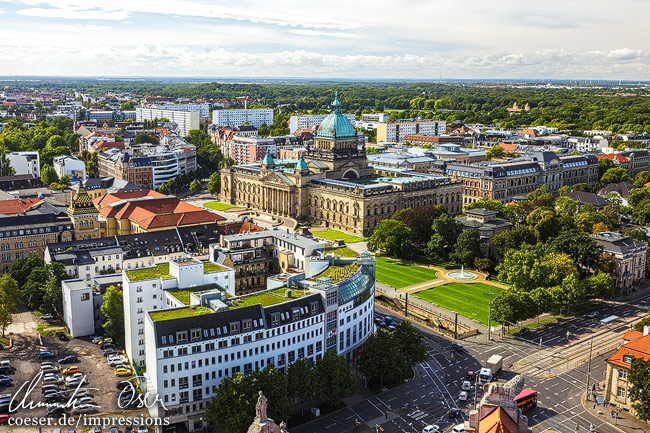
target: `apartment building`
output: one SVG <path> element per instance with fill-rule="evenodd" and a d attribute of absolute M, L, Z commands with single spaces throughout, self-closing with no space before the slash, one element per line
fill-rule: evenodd
<path fill-rule="evenodd" d="M 40 178 L 40 157 L 38 151 L 27 151 L 23 152 L 15 152 L 7 153 L 6 156 L 10 164 L 15 169 L 15 175 L 31 175 L 37 178 Z"/>
<path fill-rule="evenodd" d="M 136 121 L 141 122 L 145 120 L 163 119 L 164 118 L 177 125 L 177 133 L 183 137 L 187 136 L 190 130 L 200 128 L 200 117 L 198 111 L 182 111 L 166 109 L 136 107 Z"/>
<path fill-rule="evenodd" d="M 377 128 L 377 142 L 390 142 L 405 143 L 407 135 L 439 136 L 446 133 L 446 121 L 440 120 L 414 119 L 404 119 L 393 122 L 386 122 L 378 123 Z"/>
<path fill-rule="evenodd" d="M 58 156 L 55 156 L 53 160 L 53 167 L 60 179 L 63 175 L 70 177 L 74 181 L 85 181 L 86 177 L 86 166 L 84 162 L 75 157 L 66 155 L 62 155 Z"/>
<path fill-rule="evenodd" d="M 631 293 L 634 285 L 636 285 L 645 278 L 646 256 L 648 248 L 646 244 L 621 234 L 613 232 L 602 232 L 589 236 L 595 240 L 597 246 L 601 252 L 610 254 L 613 256 L 616 266 L 612 276 L 615 290 L 618 293 Z"/>
<path fill-rule="evenodd" d="M 149 108 L 161 110 L 181 111 L 188 112 L 198 112 L 201 119 L 202 118 L 210 118 L 210 110 L 212 109 L 212 105 L 209 103 L 196 104 L 190 103 L 185 103 L 183 104 L 147 104 L 144 108 Z"/>
<path fill-rule="evenodd" d="M 189 432 L 201 428 L 207 405 L 223 379 L 239 372 L 246 373 L 272 364 L 283 372 L 298 359 L 305 358 L 315 362 L 321 358 L 326 350 L 333 350 L 350 360 L 373 331 L 374 287 L 374 259 L 368 252 L 357 258 L 315 257 L 315 261 L 323 263 L 322 278 L 308 279 L 302 274 L 280 274 L 281 287 L 243 297 L 226 298 L 224 289 L 218 287 L 210 290 L 188 287 L 188 277 L 199 280 L 210 264 L 191 261 L 172 262 L 169 266 L 170 278 L 133 281 L 124 275 L 125 311 L 136 324 L 130 332 L 138 350 L 143 350 L 146 370 L 141 379 L 142 386 L 149 394 L 158 396 L 162 401 L 150 407 L 151 417 L 169 417 L 171 423 L 183 422 Z M 270 297 L 276 301 L 260 304 L 262 297 Z M 131 359 L 139 360 L 141 355 L 138 351 Z M 233 275 L 230 269 L 216 272 Z M 177 285 L 172 287 L 160 288 L 160 284 Z M 145 320 L 142 326 L 137 321 L 141 317 Z"/>
<path fill-rule="evenodd" d="M 273 124 L 273 109 L 233 109 L 231 110 L 213 110 L 213 119 L 212 123 L 219 126 L 233 126 L 242 125 L 246 123 L 258 128 L 264 123 L 269 126 Z"/>
<path fill-rule="evenodd" d="M 388 123 L 390 116 L 388 113 L 367 113 L 362 115 L 360 121 L 356 122 L 357 126 L 367 129 L 377 129 L 379 123 Z"/>
<path fill-rule="evenodd" d="M 301 115 L 294 115 L 290 117 L 289 122 L 289 130 L 291 134 L 295 133 L 299 129 L 307 129 L 311 128 L 315 125 L 320 124 L 327 116 L 327 114 L 319 115 L 312 115 L 305 114 Z M 342 115 L 348 119 L 353 126 L 356 122 L 356 115 L 347 113 Z"/>

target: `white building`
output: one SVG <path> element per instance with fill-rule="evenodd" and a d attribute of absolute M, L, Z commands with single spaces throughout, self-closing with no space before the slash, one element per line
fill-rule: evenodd
<path fill-rule="evenodd" d="M 149 157 L 151 161 L 153 176 L 153 183 L 154 189 L 158 189 L 163 183 L 172 178 L 175 178 L 180 175 L 193 172 L 197 169 L 195 145 L 186 144 L 181 147 L 168 149 L 164 146 L 144 146 L 140 148 L 140 155 Z"/>
<path fill-rule="evenodd" d="M 173 291 L 145 288 L 144 281 L 131 282 L 128 289 L 125 277 L 125 313 L 133 314 L 126 306 L 134 299 L 142 298 L 141 306 L 155 294 L 163 294 L 165 301 L 159 303 L 158 311 L 144 310 L 144 332 L 127 327 L 134 339 L 139 340 L 138 349 L 144 351 L 146 371 L 140 378 L 141 384 L 148 394 L 160 398 L 161 402 L 151 405 L 150 410 L 151 417 L 168 417 L 172 424 L 182 422 L 190 432 L 200 427 L 208 403 L 214 395 L 223 378 L 239 372 L 246 373 L 272 364 L 285 373 L 289 366 L 298 359 L 305 358 L 317 362 L 328 349 L 350 360 L 373 331 L 375 269 L 373 256 L 365 252 L 361 258 L 312 257 L 317 261 L 326 263 L 323 269 L 334 266 L 330 277 L 313 280 L 305 279 L 304 274 L 286 273 L 277 276 L 279 281 L 285 280 L 285 286 L 262 293 L 228 299 L 213 292 L 190 294 L 190 304 L 176 308 L 179 302 Z M 256 301 L 258 296 L 277 297 L 277 303 L 264 306 Z M 142 284 L 142 291 L 127 296 L 127 292 Z M 163 284 L 176 278 L 157 280 L 156 284 Z M 201 274 L 200 270 L 188 270 L 186 274 Z M 301 292 L 293 297 L 291 291 Z"/>
<path fill-rule="evenodd" d="M 406 135 L 439 136 L 446 133 L 446 121 L 440 120 L 414 119 L 405 119 L 392 122 L 378 123 L 377 128 L 377 142 L 391 142 L 404 143 Z"/>
<path fill-rule="evenodd" d="M 189 112 L 198 112 L 201 118 L 210 118 L 210 111 L 212 108 L 211 104 L 207 103 L 197 104 L 189 104 L 148 104 L 145 108 L 150 108 L 162 110 L 182 111 Z"/>
<path fill-rule="evenodd" d="M 165 118 L 178 125 L 177 130 L 178 134 L 184 137 L 188 134 L 191 129 L 200 129 L 200 119 L 199 112 L 195 111 L 183 111 L 160 109 L 136 107 L 136 121 L 141 122 L 147 120 L 161 119 Z"/>
<path fill-rule="evenodd" d="M 14 169 L 16 175 L 30 174 L 40 179 L 40 159 L 38 151 L 26 151 L 24 152 L 13 152 L 6 154 L 6 156 L 10 164 Z"/>
<path fill-rule="evenodd" d="M 59 178 L 65 175 L 73 179 L 85 181 L 86 177 L 86 167 L 84 162 L 72 156 L 64 155 L 53 157 L 53 167 Z"/>
<path fill-rule="evenodd" d="M 310 128 L 314 125 L 319 124 L 324 120 L 327 114 L 319 115 L 310 115 L 305 114 L 301 115 L 294 115 L 290 117 L 289 124 L 289 129 L 291 134 L 295 133 L 296 130 L 304 128 Z M 343 114 L 349 120 L 352 125 L 354 125 L 356 121 L 356 118 L 354 114 Z"/>
<path fill-rule="evenodd" d="M 362 114 L 361 121 L 357 122 L 357 126 L 360 127 L 371 130 L 372 129 L 377 129 L 377 125 L 380 123 L 385 123 L 389 121 L 390 115 L 387 113 L 368 113 Z"/>
<path fill-rule="evenodd" d="M 219 126 L 235 126 L 244 124 L 246 122 L 258 128 L 263 122 L 269 126 L 273 123 L 273 109 L 234 109 L 232 110 L 213 110 L 213 119 L 212 123 Z"/>
<path fill-rule="evenodd" d="M 114 112 L 112 111 L 87 111 L 86 114 L 86 119 L 89 120 L 95 120 L 99 122 L 114 120 Z"/>

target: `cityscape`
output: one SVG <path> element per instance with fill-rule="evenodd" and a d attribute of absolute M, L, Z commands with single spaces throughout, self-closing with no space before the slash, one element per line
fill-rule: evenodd
<path fill-rule="evenodd" d="M 0 48 L 0 431 L 23 433 L 449 433 L 633 433 L 650 431 L 650 41 L 643 2 L 622 0 L 622 16 L 612 16 L 601 2 L 549 3 L 546 10 L 509 0 L 490 8 L 480 2 L 398 2 L 392 5 L 335 2 L 314 4 L 177 0 L 149 3 L 7 0 L 0 3 L 5 38 Z"/>

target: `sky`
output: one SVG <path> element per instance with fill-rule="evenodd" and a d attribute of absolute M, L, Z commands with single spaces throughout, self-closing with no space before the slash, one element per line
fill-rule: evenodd
<path fill-rule="evenodd" d="M 173 77 L 232 77 L 385 79 L 490 78 L 494 79 L 523 78 L 650 80 L 650 2 L 644 0 L 558 0 L 533 1 L 511 0 L 375 0 L 371 1 L 199 0 L 0 0 L 0 75 L 31 75 Z"/>

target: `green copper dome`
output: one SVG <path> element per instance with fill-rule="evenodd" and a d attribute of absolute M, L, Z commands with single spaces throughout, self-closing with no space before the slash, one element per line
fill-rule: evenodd
<path fill-rule="evenodd" d="M 341 104 L 338 98 L 338 92 L 336 92 L 335 99 L 332 103 L 332 112 L 321 122 L 316 135 L 317 138 L 335 139 L 344 138 L 352 138 L 356 137 L 354 126 L 350 122 L 341 112 Z"/>
<path fill-rule="evenodd" d="M 299 171 L 306 170 L 308 170 L 308 167 L 306 163 L 302 154 L 301 152 L 300 158 L 297 164 L 295 169 Z"/>

